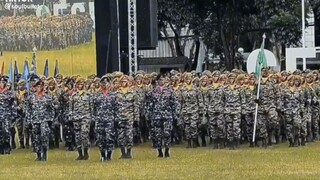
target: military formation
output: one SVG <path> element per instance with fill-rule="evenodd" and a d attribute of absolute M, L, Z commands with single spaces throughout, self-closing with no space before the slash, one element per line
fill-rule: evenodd
<path fill-rule="evenodd" d="M 32 51 L 35 47 L 40 50 L 59 50 L 73 45 L 77 45 L 93 41 L 92 40 L 93 26 L 93 21 L 89 15 L 66 15 L 62 16 L 56 16 L 40 18 L 35 16 L 0 17 L 0 46 L 2 51 Z"/>
<path fill-rule="evenodd" d="M 153 148 L 158 150 L 158 157 L 170 157 L 170 147 L 174 144 L 180 144 L 185 142 L 187 148 L 195 148 L 211 144 L 215 150 L 227 148 L 231 150 L 239 148 L 241 144 L 247 144 L 251 147 L 259 147 L 268 148 L 274 144 L 288 143 L 290 147 L 302 146 L 319 140 L 320 85 L 319 81 L 320 73 L 316 71 L 274 72 L 267 68 L 263 68 L 261 81 L 259 98 L 257 98 L 257 88 L 258 81 L 255 74 L 248 74 L 239 70 L 206 72 L 199 74 L 192 72 L 181 73 L 174 70 L 167 74 L 147 73 L 140 71 L 133 76 L 127 76 L 120 72 L 109 73 L 100 78 L 93 75 L 83 78 L 79 76 L 65 77 L 61 74 L 47 78 L 32 74 L 27 81 L 21 80 L 16 84 L 10 84 L 5 76 L 0 78 L 0 109 L 1 113 L 0 144 L 0 154 L 10 154 L 11 150 L 15 148 L 15 128 L 18 133 L 20 148 L 27 148 L 32 147 L 37 156 L 36 161 L 47 161 L 49 149 L 57 148 L 63 143 L 68 151 L 78 151 L 78 156 L 76 160 L 89 160 L 89 149 L 93 146 L 97 146 L 100 151 L 101 161 L 110 161 L 115 148 L 121 149 L 121 159 L 132 159 L 132 147 L 141 143 L 151 141 Z M 256 131 L 254 143 L 253 138 L 256 103 L 258 105 Z"/>

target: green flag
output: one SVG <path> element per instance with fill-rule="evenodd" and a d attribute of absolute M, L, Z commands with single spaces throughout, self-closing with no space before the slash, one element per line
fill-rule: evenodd
<path fill-rule="evenodd" d="M 263 40 L 261 46 L 260 53 L 259 51 L 258 57 L 256 63 L 256 75 L 258 78 L 261 77 L 261 69 L 264 67 L 268 67 L 267 62 L 266 56 L 264 51 L 265 41 L 266 35 L 264 33 L 263 37 Z"/>
<path fill-rule="evenodd" d="M 44 5 L 42 5 L 41 10 L 41 14 L 40 12 L 41 16 L 42 17 L 46 16 L 49 12 L 48 11 L 48 7 Z"/>

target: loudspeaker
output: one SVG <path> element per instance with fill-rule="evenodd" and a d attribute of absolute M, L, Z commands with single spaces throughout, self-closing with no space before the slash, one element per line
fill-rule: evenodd
<path fill-rule="evenodd" d="M 110 73 L 119 70 L 118 53 L 118 48 L 117 17 L 117 0 L 95 0 L 95 10 L 96 44 L 96 59 L 97 75 L 100 77 L 108 72 Z"/>
<path fill-rule="evenodd" d="M 158 39 L 158 30 L 157 11 L 158 9 L 157 4 L 157 0 L 136 0 L 137 6 L 136 4 L 137 15 L 136 13 L 137 19 L 137 34 L 138 38 L 137 41 L 137 45 L 139 50 L 151 49 L 155 49 L 157 47 Z M 120 42 L 121 49 L 128 49 L 128 0 L 119 0 L 119 4 L 120 34 L 121 35 Z"/>

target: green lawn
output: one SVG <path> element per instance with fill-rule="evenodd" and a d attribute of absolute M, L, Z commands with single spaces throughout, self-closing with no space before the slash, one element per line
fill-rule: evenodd
<path fill-rule="evenodd" d="M 94 37 L 91 43 L 84 44 L 77 46 L 73 46 L 62 50 L 42 51 L 37 51 L 37 69 L 39 74 L 43 74 L 44 65 L 47 58 L 49 61 L 49 71 L 52 76 L 54 72 L 55 60 L 59 60 L 59 65 L 60 73 L 67 75 L 81 75 L 86 76 L 91 74 L 96 73 L 96 57 L 95 40 Z M 14 52 L 10 51 L 8 52 L 4 52 L 4 56 L 0 58 L 0 62 L 2 66 L 2 61 L 5 61 L 5 68 L 7 73 L 11 61 L 17 60 L 19 67 L 20 74 L 23 70 L 24 61 L 27 59 L 29 60 L 29 67 L 31 67 L 30 63 L 32 59 L 32 52 Z"/>
<path fill-rule="evenodd" d="M 48 162 L 34 162 L 35 155 L 28 150 L 15 150 L 10 156 L 0 156 L 0 169 L 1 179 L 105 179 L 240 179 L 244 180 L 253 179 L 319 179 L 320 175 L 320 154 L 319 156 L 320 143 L 310 144 L 306 147 L 294 148 L 288 148 L 286 144 L 275 146 L 271 149 L 251 149 L 243 147 L 239 150 L 234 151 L 224 150 L 214 150 L 210 148 L 187 149 L 182 146 L 173 147 L 171 153 L 172 157 L 168 159 L 160 159 L 156 157 L 156 151 L 152 150 L 148 144 L 133 148 L 133 160 L 122 160 L 118 159 L 120 155 L 119 149 L 115 151 L 112 162 L 103 163 L 99 162 L 99 151 L 95 148 L 90 150 L 90 159 L 87 161 L 75 161 L 77 154 L 76 152 L 67 152 L 62 149 L 50 151 Z"/>

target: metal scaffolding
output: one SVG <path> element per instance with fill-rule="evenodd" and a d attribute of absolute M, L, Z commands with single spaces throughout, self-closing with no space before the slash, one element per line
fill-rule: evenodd
<path fill-rule="evenodd" d="M 129 52 L 129 71 L 130 75 L 134 74 L 138 71 L 137 52 L 138 54 L 137 41 L 137 23 L 136 0 L 128 0 L 128 30 L 129 40 L 128 44 Z"/>

